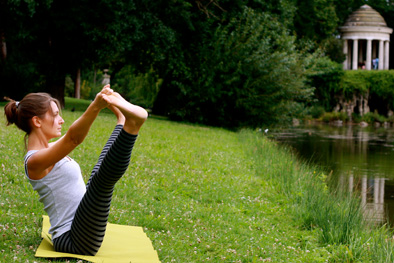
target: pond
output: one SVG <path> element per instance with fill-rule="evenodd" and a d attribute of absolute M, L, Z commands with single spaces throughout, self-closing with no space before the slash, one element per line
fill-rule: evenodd
<path fill-rule="evenodd" d="M 384 223 L 388 219 L 393 226 L 394 224 L 394 128 L 390 127 L 362 127 L 355 125 L 334 126 L 325 124 L 305 124 L 305 125 L 283 129 L 268 131 L 268 136 L 283 144 L 291 146 L 302 159 L 322 167 L 339 188 L 341 190 L 357 193 L 361 195 L 361 201 L 365 210 L 366 219 L 380 223 Z"/>

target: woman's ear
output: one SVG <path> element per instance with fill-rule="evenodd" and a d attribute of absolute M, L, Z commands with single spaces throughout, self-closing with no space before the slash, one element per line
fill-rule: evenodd
<path fill-rule="evenodd" d="M 41 120 L 38 116 L 34 116 L 32 119 L 32 122 L 33 126 L 38 128 L 41 127 Z"/>

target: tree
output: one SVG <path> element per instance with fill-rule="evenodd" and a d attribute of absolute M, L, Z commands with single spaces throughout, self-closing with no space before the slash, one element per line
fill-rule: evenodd
<path fill-rule="evenodd" d="M 93 1 L 87 0 L 53 1 L 49 0 L 23 1 L 19 0 L 9 1 L 2 0 L 1 18 L 3 35 L 9 51 L 6 60 L 1 62 L 0 77 L 6 80 L 1 84 L 9 88 L 1 89 L 3 94 L 12 97 L 20 97 L 27 92 L 41 90 L 45 90 L 63 102 L 64 94 L 64 84 L 66 74 L 75 75 L 79 68 L 89 67 L 93 65 L 102 66 L 114 65 L 135 64 L 137 69 L 148 70 L 155 60 L 163 60 L 166 49 L 170 48 L 175 40 L 170 30 L 150 11 L 151 7 L 149 1 L 117 1 L 113 0 Z M 165 13 L 165 1 L 151 4 Z M 179 1 L 174 8 L 185 5 L 184 1 Z"/>
<path fill-rule="evenodd" d="M 161 111 L 173 118 L 214 125 L 236 128 L 242 126 L 258 126 L 275 122 L 291 114 L 289 107 L 308 99 L 313 94 L 312 89 L 305 86 L 303 82 L 305 77 L 306 57 L 295 49 L 294 38 L 289 35 L 287 29 L 272 16 L 267 13 L 261 13 L 245 7 L 240 17 L 233 17 L 229 23 L 218 27 L 210 41 L 207 40 L 194 49 L 196 55 L 188 61 L 194 71 L 189 71 L 181 80 L 162 90 L 167 92 L 165 97 L 162 93 L 158 103 Z"/>
<path fill-rule="evenodd" d="M 297 3 L 297 10 L 294 21 L 294 25 L 296 33 L 298 38 L 307 38 L 319 42 L 332 36 L 336 30 L 339 20 L 336 14 L 335 7 L 332 0 L 298 0 Z"/>
<path fill-rule="evenodd" d="M 16 98 L 12 93 L 21 96 L 30 91 L 45 90 L 62 100 L 66 75 L 75 76 L 80 68 L 83 76 L 87 69 L 109 68 L 112 81 L 122 87 L 124 94 L 136 94 L 128 90 L 131 86 L 119 78 L 131 70 L 139 82 L 138 87 L 144 86 L 143 76 L 149 78 L 151 89 L 157 91 L 157 78 L 162 84 L 153 109 L 156 113 L 165 114 L 178 119 L 231 127 L 242 125 L 257 125 L 276 121 L 282 116 L 291 116 L 311 95 L 311 90 L 303 84 L 309 64 L 315 59 L 308 54 L 320 49 L 340 63 L 340 42 L 334 40 L 336 29 L 345 13 L 340 12 L 345 3 L 338 0 L 309 0 L 305 1 L 283 0 L 181 0 L 161 1 L 133 0 L 127 1 L 105 0 L 96 1 L 86 0 L 55 1 L 49 0 L 0 0 L 0 44 L 6 43 L 7 57 L 1 61 L 0 76 L 10 89 L 7 95 Z M 140 90 L 138 94 L 144 94 L 145 90 Z M 305 46 L 312 48 L 301 51 Z"/>

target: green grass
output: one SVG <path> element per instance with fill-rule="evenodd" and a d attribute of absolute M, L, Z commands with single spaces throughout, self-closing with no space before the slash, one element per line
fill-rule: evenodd
<path fill-rule="evenodd" d="M 133 152 L 131 164 L 126 174 L 116 186 L 109 221 L 118 224 L 143 226 L 163 262 L 371 262 L 374 258 L 386 259 L 393 250 L 392 242 L 387 240 L 388 230 L 365 227 L 364 222 L 359 220 L 360 210 L 348 200 L 328 194 L 320 170 L 298 161 L 289 151 L 279 147 L 259 134 L 251 131 L 233 132 L 221 129 L 170 122 L 162 119 L 149 118 L 141 131 Z M 0 262 L 49 262 L 45 259 L 34 258 L 34 253 L 40 242 L 42 206 L 38 201 L 38 196 L 32 189 L 23 172 L 23 134 L 13 126 L 6 128 L 3 114 L 0 115 L 0 139 Z M 115 119 L 111 114 L 101 113 L 84 142 L 70 155 L 79 162 L 86 181 L 101 149 L 115 124 Z M 77 111 L 71 112 L 67 107 L 63 112 L 65 130 L 82 113 Z"/>
<path fill-rule="evenodd" d="M 304 162 L 300 162 L 290 150 L 279 146 L 275 143 L 250 132 L 245 132 L 240 134 L 244 141 L 248 141 L 247 145 L 256 145 L 248 149 L 250 156 L 254 158 L 254 164 L 257 169 L 257 174 L 269 180 L 279 192 L 287 197 L 292 218 L 301 228 L 317 232 L 318 243 L 330 252 L 329 262 L 394 262 L 393 252 L 394 248 L 393 231 L 386 226 L 376 226 L 364 219 L 359 193 L 351 194 L 339 191 L 331 190 L 327 187 L 327 177 L 321 169 Z"/>

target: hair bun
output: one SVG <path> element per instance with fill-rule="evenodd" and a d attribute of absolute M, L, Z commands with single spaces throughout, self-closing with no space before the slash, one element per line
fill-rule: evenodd
<path fill-rule="evenodd" d="M 7 126 L 13 124 L 17 122 L 18 118 L 18 113 L 17 111 L 19 102 L 16 101 L 8 98 L 9 97 L 3 97 L 10 102 L 6 104 L 4 108 L 4 113 L 7 119 Z"/>

